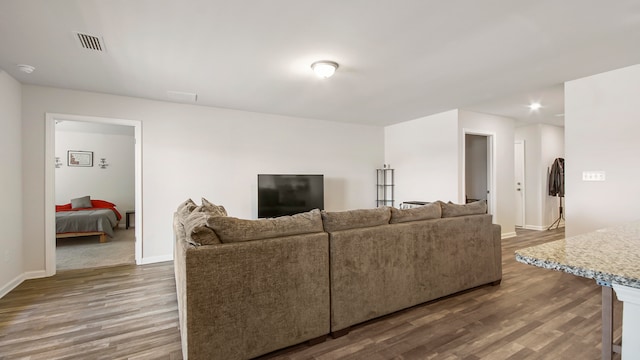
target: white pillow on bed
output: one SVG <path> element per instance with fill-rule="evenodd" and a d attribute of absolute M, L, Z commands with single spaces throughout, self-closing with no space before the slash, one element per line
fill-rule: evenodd
<path fill-rule="evenodd" d="M 79 198 L 71 199 L 71 205 L 72 209 L 87 208 L 91 208 L 92 206 L 90 198 L 90 196 L 85 196 Z"/>

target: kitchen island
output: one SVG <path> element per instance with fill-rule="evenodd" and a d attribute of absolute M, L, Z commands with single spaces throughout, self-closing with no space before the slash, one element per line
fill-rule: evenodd
<path fill-rule="evenodd" d="M 522 263 L 548 269 L 566 272 L 578 276 L 593 279 L 602 287 L 602 318 L 603 322 L 602 337 L 602 359 L 611 359 L 613 352 L 621 352 L 623 360 L 640 359 L 640 221 L 638 221 L 571 237 L 516 251 L 516 260 Z M 613 290 L 619 299 L 624 302 L 622 332 L 622 347 L 613 343 L 612 335 L 613 331 Z"/>

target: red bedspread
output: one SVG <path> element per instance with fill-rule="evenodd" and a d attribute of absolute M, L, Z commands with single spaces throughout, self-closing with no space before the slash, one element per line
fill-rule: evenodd
<path fill-rule="evenodd" d="M 80 208 L 72 209 L 71 203 L 66 204 L 62 205 L 56 205 L 56 212 L 65 211 L 79 211 L 86 210 L 107 209 L 111 209 L 115 214 L 119 221 L 122 217 L 121 215 L 115 207 L 115 204 L 102 200 L 95 200 L 91 200 L 92 208 Z"/>

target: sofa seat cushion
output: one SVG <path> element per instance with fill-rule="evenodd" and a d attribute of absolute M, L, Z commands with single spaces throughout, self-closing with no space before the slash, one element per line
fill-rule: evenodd
<path fill-rule="evenodd" d="M 319 210 L 315 209 L 308 212 L 298 214 L 290 216 L 284 216 L 275 218 L 252 220 L 240 219 L 233 217 L 210 217 L 207 221 L 207 226 L 213 229 L 220 239 L 222 243 L 228 243 L 264 239 L 319 232 L 323 232 L 322 218 Z"/>
<path fill-rule="evenodd" d="M 447 203 L 441 202 L 442 212 L 442 217 L 445 218 L 462 216 L 483 214 L 487 214 L 487 204 L 486 200 L 482 200 L 466 204 L 459 204 Z"/>
<path fill-rule="evenodd" d="M 391 217 L 391 209 L 385 206 L 373 209 L 363 209 L 343 211 L 333 212 L 322 211 L 322 219 L 325 232 L 331 232 L 352 229 L 370 227 L 388 224 Z"/>
<path fill-rule="evenodd" d="M 391 208 L 391 217 L 390 222 L 391 224 L 398 223 L 426 220 L 441 218 L 442 212 L 441 207 L 439 203 L 432 203 L 421 206 L 407 209 L 401 209 Z"/>

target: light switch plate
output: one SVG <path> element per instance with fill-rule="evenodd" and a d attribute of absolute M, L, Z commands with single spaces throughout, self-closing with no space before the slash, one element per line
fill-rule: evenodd
<path fill-rule="evenodd" d="M 604 181 L 606 180 L 606 176 L 605 171 L 583 171 L 582 176 L 582 180 L 585 181 Z"/>

